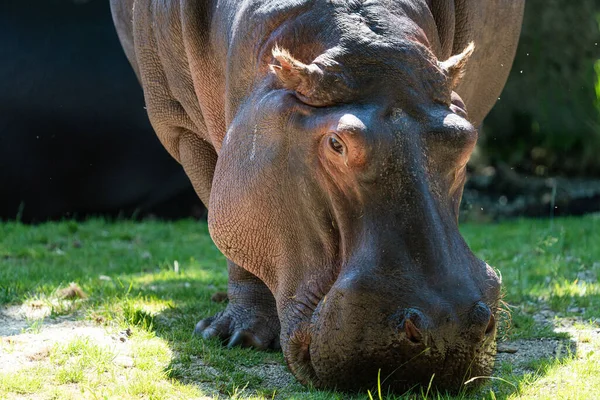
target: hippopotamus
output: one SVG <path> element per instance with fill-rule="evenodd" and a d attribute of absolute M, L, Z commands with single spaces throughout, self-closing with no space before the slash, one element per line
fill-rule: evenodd
<path fill-rule="evenodd" d="M 301 382 L 321 388 L 360 390 L 379 384 L 395 392 L 421 384 L 456 391 L 471 377 L 489 375 L 493 367 L 501 282 L 495 270 L 473 254 L 459 232 L 457 221 L 467 162 L 478 138 L 478 127 L 498 97 L 507 78 L 520 33 L 524 0 L 259 0 L 155 1 L 111 0 L 113 18 L 125 51 L 143 86 L 148 115 L 161 142 L 186 171 L 198 195 L 208 207 L 209 232 L 215 244 L 227 258 L 229 302 L 225 310 L 196 324 L 195 332 L 205 338 L 220 338 L 229 346 L 249 346 L 261 349 L 281 347 L 290 370 Z"/>
<path fill-rule="evenodd" d="M 83 217 L 87 215 L 155 215 L 159 217 L 186 217 L 197 211 L 203 214 L 203 207 L 181 166 L 166 152 L 154 133 L 145 111 L 142 91 L 123 53 L 114 28 L 108 3 L 101 0 L 88 1 L 48 0 L 32 3 L 19 0 L 1 0 L 0 6 L 0 219 L 19 219 L 23 222 L 37 222 L 69 216 Z"/>

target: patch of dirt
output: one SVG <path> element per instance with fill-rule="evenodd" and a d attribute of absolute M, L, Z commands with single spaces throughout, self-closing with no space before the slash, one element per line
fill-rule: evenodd
<path fill-rule="evenodd" d="M 75 321 L 72 317 L 43 318 L 48 314 L 48 310 L 24 305 L 0 308 L 0 372 L 15 372 L 23 368 L 32 367 L 38 363 L 46 361 L 53 346 L 58 343 L 66 343 L 78 337 L 86 337 L 98 345 L 110 348 L 116 356 L 115 362 L 122 359 L 124 364 L 129 356 L 129 343 L 123 339 L 123 335 L 110 335 L 106 329 L 85 321 Z"/>
<path fill-rule="evenodd" d="M 521 339 L 511 342 L 499 343 L 498 346 L 499 351 L 496 358 L 496 366 L 499 367 L 502 362 L 510 362 L 513 366 L 513 374 L 521 375 L 527 372 L 535 372 L 531 367 L 531 361 L 549 358 L 556 358 L 561 359 L 566 357 L 570 354 L 574 354 L 577 350 L 577 343 L 569 339 L 541 338 L 539 339 Z"/>
<path fill-rule="evenodd" d="M 32 321 L 41 320 L 50 315 L 50 308 L 41 302 L 33 302 L 28 305 L 4 307 L 0 309 L 0 337 L 17 335 L 30 326 Z"/>
<path fill-rule="evenodd" d="M 285 388 L 297 382 L 295 378 L 291 373 L 286 366 L 278 364 L 265 364 L 260 366 L 250 367 L 241 367 L 244 371 L 259 377 L 263 379 L 263 383 L 265 387 L 280 389 Z"/>
<path fill-rule="evenodd" d="M 192 360 L 192 364 L 184 367 L 181 363 L 174 363 L 172 367 L 179 370 L 183 375 L 180 379 L 183 383 L 195 385 L 204 393 L 212 396 L 205 399 L 217 399 L 221 398 L 221 394 L 216 388 L 213 382 L 220 374 L 218 370 L 208 365 L 198 356 L 193 355 L 189 357 Z"/>

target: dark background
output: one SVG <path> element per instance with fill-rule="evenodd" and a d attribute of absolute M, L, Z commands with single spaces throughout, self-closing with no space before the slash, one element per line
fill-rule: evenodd
<path fill-rule="evenodd" d="M 516 58 L 506 87 L 493 111 L 488 117 L 480 145 L 487 160 L 493 164 L 502 163 L 513 165 L 521 172 L 541 176 L 590 176 L 600 177 L 600 0 L 527 0 L 525 19 Z"/>
<path fill-rule="evenodd" d="M 527 0 L 523 28 L 518 50 L 508 82 L 496 105 L 485 121 L 477 149 L 470 162 L 472 176 L 467 186 L 463 200 L 464 218 L 498 218 L 520 216 L 544 216 L 600 212 L 600 0 Z"/>
<path fill-rule="evenodd" d="M 143 108 L 142 92 L 117 40 L 106 0 L 71 1 L 67 0 L 1 0 L 0 5 L 0 219 L 20 219 L 26 222 L 93 215 L 175 218 L 186 216 L 202 216 L 204 212 L 180 167 L 164 150 L 152 131 Z M 491 220 L 517 216 L 549 216 L 600 211 L 600 0 L 527 0 L 522 37 L 510 78 L 496 106 L 486 120 L 469 167 L 470 177 L 463 201 L 463 219 Z"/>
<path fill-rule="evenodd" d="M 29 222 L 90 215 L 179 217 L 202 214 L 202 207 L 180 166 L 165 151 L 153 132 L 146 116 L 142 92 L 134 74 L 124 55 L 114 29 L 107 0 L 93 0 L 86 2 L 66 0 L 0 0 L 0 219 L 18 219 Z"/>

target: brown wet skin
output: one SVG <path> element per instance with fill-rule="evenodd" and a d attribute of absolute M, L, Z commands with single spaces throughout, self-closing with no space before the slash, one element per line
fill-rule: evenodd
<path fill-rule="evenodd" d="M 353 390 L 375 387 L 380 370 L 384 386 L 400 392 L 417 384 L 427 385 L 434 374 L 434 387 L 457 391 L 469 377 L 489 375 L 493 365 L 500 280 L 491 267 L 474 256 L 459 233 L 457 221 L 467 162 L 478 137 L 476 128 L 495 101 L 507 77 L 519 32 L 524 1 L 310 1 L 300 0 L 137 2 L 112 0 L 113 13 L 123 46 L 142 83 L 151 121 L 164 146 L 182 164 L 209 212 L 210 236 L 229 261 L 229 304 L 223 312 L 197 323 L 196 332 L 206 338 L 221 337 L 227 344 L 282 349 L 289 367 L 300 381 L 322 387 Z"/>

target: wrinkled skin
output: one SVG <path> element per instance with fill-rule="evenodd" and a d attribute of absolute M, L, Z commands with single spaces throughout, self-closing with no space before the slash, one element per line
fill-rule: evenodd
<path fill-rule="evenodd" d="M 224 312 L 198 323 L 195 331 L 205 337 L 220 337 L 231 345 L 282 348 L 290 369 L 300 381 L 322 387 L 353 390 L 375 386 L 380 369 L 383 385 L 397 391 L 432 380 L 437 388 L 456 390 L 470 377 L 490 374 L 493 363 L 500 281 L 493 269 L 473 255 L 458 231 L 457 220 L 467 161 L 477 140 L 476 128 L 496 101 L 508 74 L 518 38 L 524 2 L 501 0 L 424 1 L 276 1 L 182 2 L 139 2 L 113 1 L 113 13 L 123 46 L 143 85 L 150 119 L 165 148 L 181 163 L 208 209 L 211 238 L 229 260 L 229 304 Z"/>

